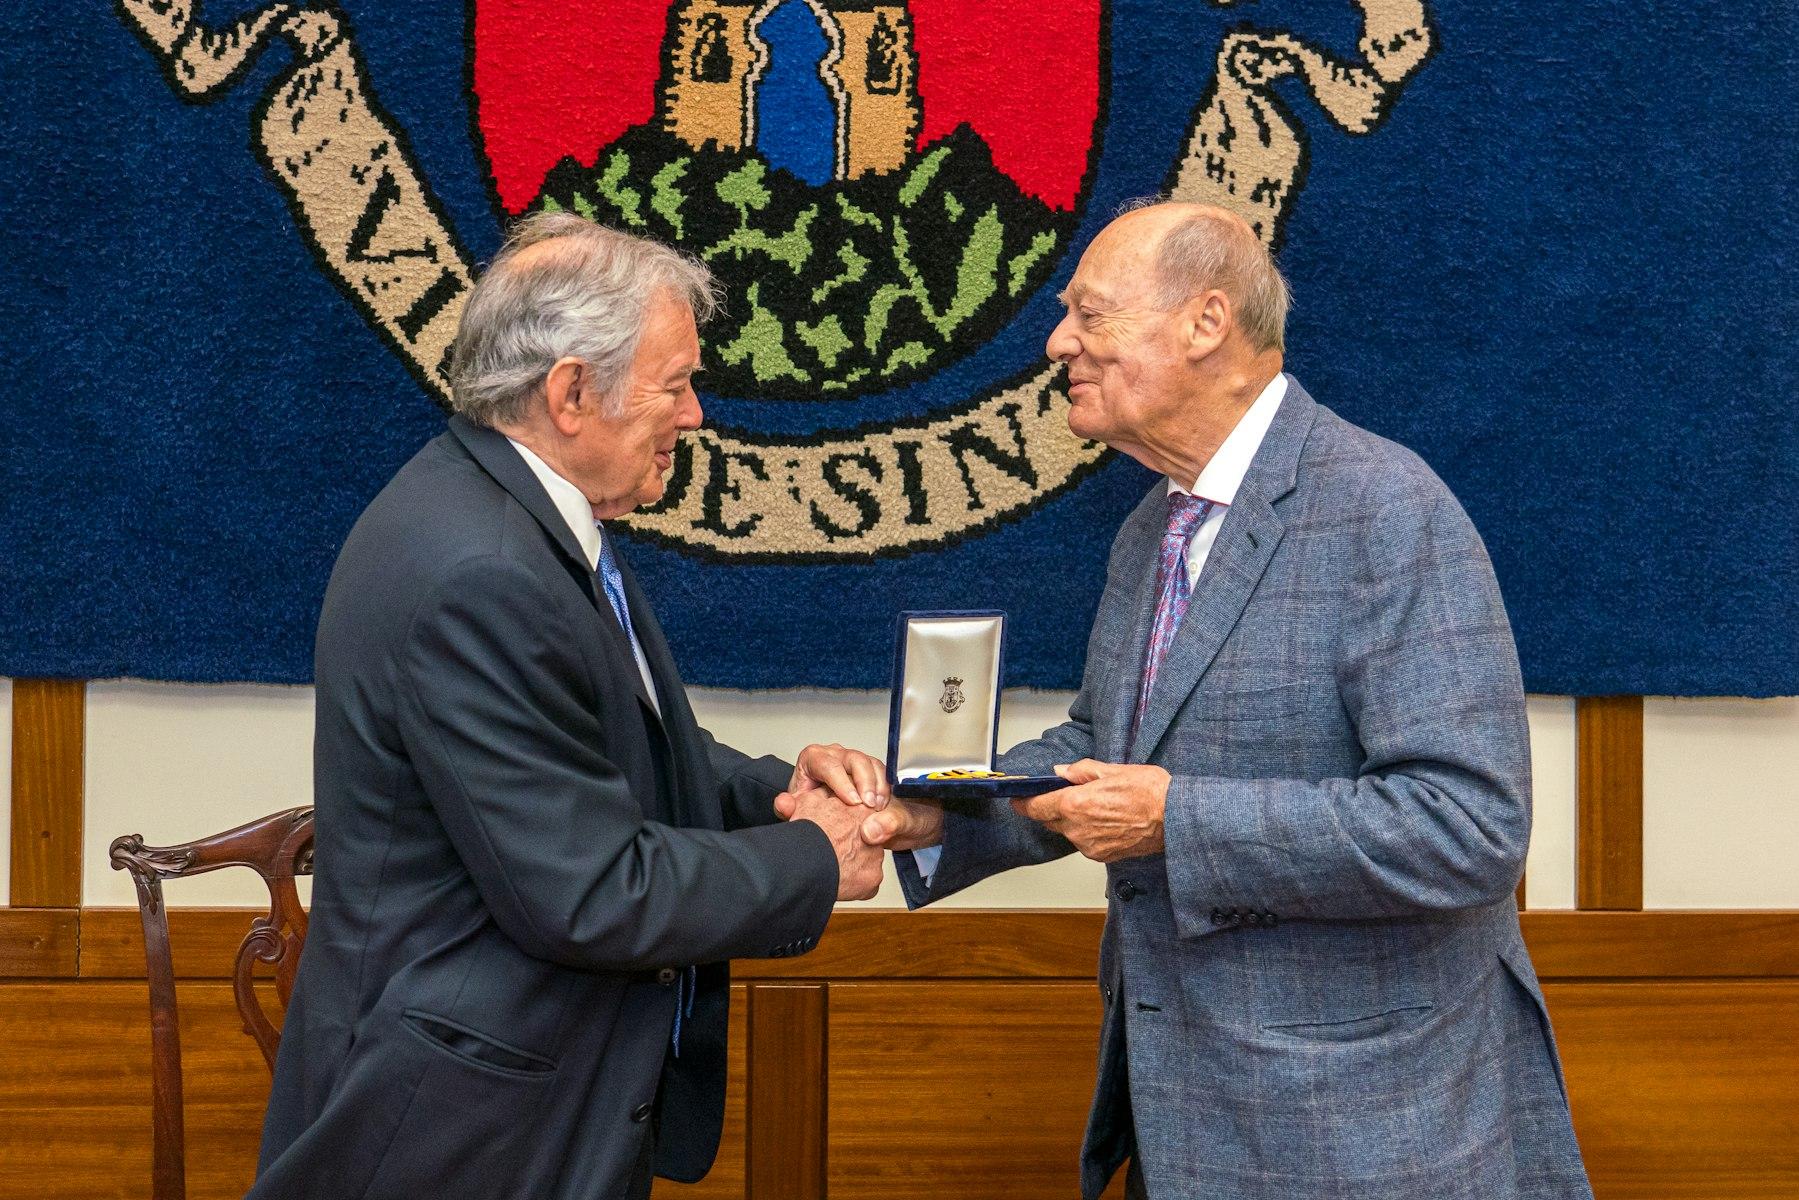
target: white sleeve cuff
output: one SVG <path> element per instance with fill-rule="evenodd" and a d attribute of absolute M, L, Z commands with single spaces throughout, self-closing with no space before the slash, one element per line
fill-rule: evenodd
<path fill-rule="evenodd" d="M 912 851 L 914 864 L 922 884 L 928 888 L 939 863 L 942 851 L 941 845 L 920 848 Z"/>

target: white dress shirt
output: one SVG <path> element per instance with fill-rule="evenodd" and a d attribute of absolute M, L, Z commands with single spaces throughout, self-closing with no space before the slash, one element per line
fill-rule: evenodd
<path fill-rule="evenodd" d="M 590 571 L 597 573 L 601 553 L 602 539 L 599 522 L 593 517 L 591 504 L 575 485 L 560 475 L 529 448 L 516 440 L 507 438 L 539 480 L 584 552 Z M 660 716 L 659 697 L 641 647 L 632 638 L 632 650 L 649 699 Z"/>
<path fill-rule="evenodd" d="M 1261 392 L 1189 487 L 1168 476 L 1165 488 L 1168 494 L 1192 494 L 1214 502 L 1214 507 L 1194 535 L 1187 551 L 1188 586 L 1194 591 L 1225 516 L 1277 412 L 1288 386 L 1285 373 L 1277 375 Z M 922 882 L 928 887 L 940 858 L 942 848 L 935 846 L 914 851 L 914 863 Z"/>
<path fill-rule="evenodd" d="M 1189 590 L 1196 590 L 1201 573 L 1228 509 L 1269 429 L 1287 390 L 1287 379 L 1284 373 L 1278 375 L 1266 386 L 1201 471 L 1191 487 L 1184 486 L 1172 477 L 1167 480 L 1167 494 L 1191 494 L 1214 502 L 1215 506 L 1195 533 L 1187 551 Z"/>

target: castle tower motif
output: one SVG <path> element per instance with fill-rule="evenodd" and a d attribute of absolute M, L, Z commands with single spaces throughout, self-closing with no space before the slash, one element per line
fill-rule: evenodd
<path fill-rule="evenodd" d="M 759 34 L 764 21 L 783 3 L 807 7 L 830 43 L 816 70 L 834 109 L 833 178 L 850 179 L 897 170 L 911 153 L 919 121 L 910 15 L 903 0 L 679 0 L 671 6 L 660 93 L 660 116 L 665 128 L 690 145 L 738 152 L 757 145 L 757 92 L 777 51 Z"/>

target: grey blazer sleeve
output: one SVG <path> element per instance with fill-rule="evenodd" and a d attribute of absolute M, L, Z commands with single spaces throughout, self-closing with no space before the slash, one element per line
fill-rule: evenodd
<path fill-rule="evenodd" d="M 1469 519 L 1444 488 L 1422 502 L 1391 504 L 1373 519 L 1345 604 L 1336 684 L 1365 756 L 1356 777 L 1316 779 L 1175 777 L 1170 787 L 1165 818 L 1166 866 L 1178 926 L 1187 937 L 1211 930 L 1210 911 L 1219 906 L 1271 911 L 1281 918 L 1358 919 L 1478 907 L 1506 898 L 1520 877 L 1529 834 L 1529 746 L 1520 673 L 1507 617 L 1488 557 Z"/>
<path fill-rule="evenodd" d="M 569 628 L 533 573 L 501 557 L 466 562 L 418 605 L 399 663 L 400 737 L 427 796 L 500 928 L 528 954 L 574 967 L 628 969 L 769 955 L 784 942 L 819 936 L 834 904 L 838 865 L 827 836 L 811 821 L 724 832 L 674 828 L 646 820 L 620 772 L 601 754 L 605 734 Z"/>

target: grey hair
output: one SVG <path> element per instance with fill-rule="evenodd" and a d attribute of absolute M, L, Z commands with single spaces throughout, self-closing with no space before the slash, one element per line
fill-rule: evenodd
<path fill-rule="evenodd" d="M 519 220 L 464 306 L 453 348 L 450 372 L 453 410 L 475 424 L 491 427 L 519 422 L 559 358 L 574 357 L 586 364 L 608 411 L 617 413 L 653 300 L 665 292 L 686 303 L 701 324 L 715 313 L 720 303 L 717 285 L 704 264 L 661 243 L 610 229 L 570 213 L 544 211 Z M 553 241 L 555 246 L 520 259 L 525 250 Z"/>
<path fill-rule="evenodd" d="M 1267 246 L 1248 227 L 1220 212 L 1198 212 L 1170 228 L 1157 248 L 1155 305 L 1164 311 L 1175 309 L 1197 294 L 1212 288 L 1222 290 L 1231 301 L 1237 324 L 1258 352 L 1284 350 L 1285 322 L 1292 303 L 1290 289 Z M 1130 201 L 1119 208 L 1119 216 L 1168 203 L 1164 198 L 1153 196 Z"/>

